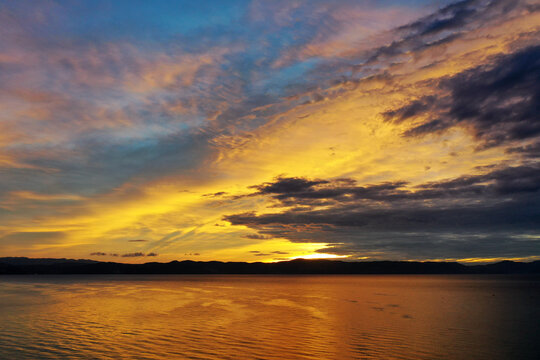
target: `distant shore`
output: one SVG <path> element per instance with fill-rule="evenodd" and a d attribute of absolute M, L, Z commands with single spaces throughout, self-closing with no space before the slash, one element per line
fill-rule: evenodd
<path fill-rule="evenodd" d="M 465 265 L 455 262 L 433 262 L 387 261 L 352 262 L 333 260 L 311 260 L 299 259 L 274 263 L 249 262 L 191 261 L 174 261 L 166 263 L 152 262 L 141 264 L 131 264 L 85 260 L 59 259 L 36 259 L 21 257 L 5 257 L 0 259 L 0 275 L 17 274 L 540 274 L 540 261 L 526 262 L 503 261 L 495 263 L 482 265 Z"/>

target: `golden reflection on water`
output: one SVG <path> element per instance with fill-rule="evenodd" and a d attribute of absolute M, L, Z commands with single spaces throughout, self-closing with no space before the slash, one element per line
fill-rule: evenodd
<path fill-rule="evenodd" d="M 538 278 L 462 277 L 448 276 L 171 276 L 1 277 L 0 285 L 0 359 L 68 358 L 131 359 L 339 359 L 353 358 L 376 359 L 484 359 L 535 358 L 540 349 L 535 339 L 540 327 L 540 291 Z"/>

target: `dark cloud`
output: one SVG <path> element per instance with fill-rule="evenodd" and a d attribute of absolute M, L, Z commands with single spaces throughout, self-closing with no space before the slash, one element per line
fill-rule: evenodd
<path fill-rule="evenodd" d="M 104 256 L 119 257 L 117 256 L 126 257 L 133 257 L 144 256 L 144 254 L 140 253 L 130 253 L 122 255 L 120 255 L 116 253 L 108 253 L 97 251 L 99 252 L 93 252 L 89 254 L 92 256 Z"/>
<path fill-rule="evenodd" d="M 254 213 L 245 213 L 227 216 L 227 219 L 234 225 L 246 225 L 269 233 L 265 227 L 282 226 L 288 230 L 303 230 L 307 225 L 311 229 L 332 231 L 334 227 L 358 227 L 371 230 L 384 231 L 452 231 L 457 228 L 471 230 L 502 229 L 506 228 L 536 230 L 540 221 L 540 211 L 537 206 L 538 197 L 533 202 L 524 201 L 505 203 L 500 203 L 493 205 L 456 205 L 449 207 L 432 208 L 427 206 L 417 208 L 409 207 L 382 209 L 364 209 L 356 207 L 336 206 L 331 209 L 319 210 L 304 210 L 300 211 L 288 210 L 281 213 L 258 215 Z"/>
<path fill-rule="evenodd" d="M 540 165 L 524 165 L 512 167 L 495 167 L 483 174 L 464 176 L 436 182 L 431 182 L 412 187 L 403 182 L 358 186 L 353 181 L 295 179 L 295 183 L 312 184 L 301 187 L 294 187 L 292 192 L 288 187 L 279 187 L 279 191 L 259 195 L 273 197 L 283 209 L 279 212 L 260 214 L 249 212 L 225 216 L 224 219 L 234 225 L 248 226 L 263 235 L 286 238 L 292 241 L 334 243 L 333 247 L 324 252 L 361 254 L 372 253 L 395 254 L 398 258 L 451 256 L 444 254 L 446 250 L 457 257 L 468 257 L 467 250 L 482 256 L 506 256 L 529 253 L 535 248 L 534 241 L 527 238 L 524 234 L 536 234 L 540 229 Z M 253 188 L 273 188 L 267 183 Z M 513 248 L 506 248 L 502 246 L 512 243 Z M 277 178 L 276 183 L 282 182 L 284 178 Z"/>
<path fill-rule="evenodd" d="M 243 237 L 245 238 L 251 239 L 258 240 L 268 239 L 269 237 L 265 235 L 255 234 L 248 234 Z"/>
<path fill-rule="evenodd" d="M 219 192 L 207 194 L 205 194 L 202 196 L 209 197 L 218 197 L 228 194 L 227 192 L 221 191 Z"/>
<path fill-rule="evenodd" d="M 407 232 L 371 232 L 364 234 L 353 234 L 344 231 L 340 233 L 330 234 L 335 242 L 341 241 L 339 245 L 328 247 L 318 252 L 333 253 L 340 255 L 352 255 L 353 258 L 366 256 L 383 259 L 402 259 L 405 254 L 411 259 L 433 259 L 438 258 L 455 259 L 472 258 L 476 257 L 485 258 L 534 256 L 539 254 L 538 247 L 535 240 L 519 234 L 510 232 L 484 232 L 480 233 L 464 232 L 459 233 Z M 383 250 L 385 255 L 380 256 Z"/>
<path fill-rule="evenodd" d="M 248 252 L 252 254 L 255 256 L 269 256 L 273 254 L 285 255 L 290 253 L 287 252 L 281 251 L 273 251 L 269 253 L 262 253 L 261 251 L 255 250 L 250 251 Z"/>
<path fill-rule="evenodd" d="M 133 240 L 128 240 L 128 242 L 146 242 L 149 240 L 139 239 L 131 239 Z"/>
<path fill-rule="evenodd" d="M 518 18 L 539 11 L 538 6 L 533 6 L 522 0 L 465 0 L 450 4 L 434 12 L 411 23 L 394 28 L 390 33 L 393 39 L 390 43 L 368 49 L 364 48 L 356 52 L 351 50 L 345 58 L 328 60 L 321 62 L 307 73 L 302 84 L 296 84 L 291 97 L 297 98 L 303 93 L 305 102 L 312 103 L 312 93 L 331 98 L 341 93 L 332 86 L 342 85 L 342 90 L 346 92 L 345 88 L 354 89 L 358 83 L 368 80 L 382 81 L 393 87 L 400 82 L 392 70 L 399 63 L 418 63 L 420 59 L 430 61 L 422 68 L 427 68 L 447 60 L 446 56 L 442 56 L 446 51 L 447 45 L 472 34 L 476 38 L 475 31 L 491 26 L 497 26 L 505 21 Z M 399 121 L 399 116 L 406 117 L 427 110 L 432 106 L 421 101 L 402 109 L 393 120 Z M 522 33 L 518 37 L 531 37 L 530 33 Z M 530 43 L 538 43 L 532 39 Z"/>
<path fill-rule="evenodd" d="M 432 14 L 406 25 L 398 27 L 395 32 L 402 34 L 401 38 L 387 45 L 374 50 L 365 64 L 373 64 L 390 59 L 394 59 L 402 54 L 418 52 L 428 48 L 437 46 L 456 39 L 466 32 L 479 28 L 494 19 L 498 19 L 506 15 L 522 4 L 518 1 L 502 0 L 483 1 L 479 0 L 464 0 L 445 6 Z"/>
<path fill-rule="evenodd" d="M 471 189 L 476 193 L 493 196 L 517 195 L 524 193 L 536 192 L 540 190 L 540 167 L 537 165 L 522 165 L 524 166 L 508 167 L 494 170 L 484 175 L 464 176 L 451 180 L 425 184 L 419 187 L 423 188 L 451 190 L 458 190 L 464 193 Z"/>
<path fill-rule="evenodd" d="M 451 8 L 456 10 L 451 12 L 447 18 L 440 18 L 430 22 L 426 24 L 424 24 L 424 28 L 421 33 L 423 35 L 435 33 L 445 30 L 449 30 L 462 27 L 466 25 L 469 19 L 476 14 L 477 10 L 475 9 L 469 9 L 461 7 L 457 7 L 457 9 L 455 5 L 445 8 L 446 12 Z M 460 5 L 464 3 L 469 3 L 469 1 L 461 2 Z"/>
<path fill-rule="evenodd" d="M 145 254 L 141 252 L 136 252 L 132 253 L 126 253 L 121 255 L 121 257 L 141 257 L 145 256 Z"/>
<path fill-rule="evenodd" d="M 486 174 L 465 176 L 459 177 L 454 179 L 422 184 L 415 187 L 409 187 L 407 182 L 402 181 L 388 182 L 373 185 L 357 186 L 352 179 L 322 180 L 314 181 L 298 178 L 276 178 L 274 184 L 267 183 L 251 187 L 258 189 L 272 188 L 272 191 L 259 191 L 249 195 L 266 195 L 278 200 L 278 206 L 296 206 L 295 212 L 299 213 L 307 207 L 322 205 L 343 204 L 368 206 L 371 202 L 376 205 L 382 202 L 394 203 L 402 201 L 414 201 L 441 200 L 471 198 L 475 199 L 479 196 L 497 196 L 539 191 L 540 187 L 540 170 L 538 166 L 528 165 L 496 169 Z M 304 186 L 296 186 L 292 187 L 282 186 L 283 183 L 309 184 Z M 262 239 L 264 235 L 258 234 L 254 235 L 250 234 L 245 237 L 256 239 Z"/>
<path fill-rule="evenodd" d="M 295 178 L 277 177 L 274 182 L 251 186 L 250 188 L 259 190 L 257 192 L 249 194 L 248 196 L 265 195 L 269 195 L 288 205 L 287 201 L 303 201 L 310 202 L 319 200 L 322 201 L 337 198 L 343 198 L 344 200 L 348 198 L 378 198 L 386 195 L 405 185 L 405 182 L 390 182 L 362 187 L 356 185 L 354 180 L 345 178 L 332 180 L 310 180 L 302 178 Z"/>
<path fill-rule="evenodd" d="M 526 158 L 540 158 L 540 141 L 538 141 L 538 142 L 531 144 L 515 147 L 514 147 L 507 149 L 507 153 L 516 153 L 521 155 Z"/>
<path fill-rule="evenodd" d="M 258 193 L 263 194 L 275 194 L 294 193 L 298 193 L 302 192 L 309 191 L 316 185 L 327 183 L 327 181 L 317 180 L 308 180 L 301 178 L 290 178 L 278 177 L 275 181 L 270 183 L 266 183 L 259 185 L 252 186 L 252 188 L 259 190 Z"/>
<path fill-rule="evenodd" d="M 147 254 L 140 252 L 134 252 L 132 253 L 126 253 L 119 256 L 124 257 L 145 257 L 143 256 L 153 257 L 158 256 L 158 254 L 153 252 L 147 253 Z M 108 255 L 114 256 L 118 256 L 118 254 L 110 254 Z"/>
<path fill-rule="evenodd" d="M 415 137 L 424 135 L 428 133 L 436 133 L 447 129 L 452 126 L 452 124 L 443 120 L 439 119 L 435 119 L 427 122 L 420 125 L 415 126 L 415 127 L 404 132 L 404 135 L 408 137 Z"/>
<path fill-rule="evenodd" d="M 387 119 L 391 120 L 398 123 L 429 110 L 436 100 L 435 96 L 426 96 L 422 98 L 414 101 L 401 108 L 383 113 L 383 116 Z"/>
<path fill-rule="evenodd" d="M 426 121 L 405 132 L 405 136 L 420 136 L 430 133 L 439 132 L 451 127 L 462 124 L 471 126 L 475 136 L 483 142 L 483 148 L 540 136 L 540 46 L 532 46 L 507 55 L 499 55 L 493 58 L 492 64 L 476 67 L 440 81 L 439 87 L 443 94 L 436 101 L 432 96 L 416 100 L 398 109 L 385 112 L 383 116 L 394 121 L 401 121 L 421 115 L 427 117 Z M 535 154 L 534 147 L 522 150 L 530 155 Z"/>

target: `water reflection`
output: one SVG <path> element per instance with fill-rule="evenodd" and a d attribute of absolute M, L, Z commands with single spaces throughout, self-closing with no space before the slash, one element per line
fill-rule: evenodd
<path fill-rule="evenodd" d="M 267 359 L 335 359 L 339 358 L 392 359 L 481 359 L 536 358 L 540 352 L 536 337 L 540 330 L 540 278 L 430 276 L 119 276 L 50 277 L 0 277 L 0 359 L 66 358 L 211 359 L 262 358 Z"/>

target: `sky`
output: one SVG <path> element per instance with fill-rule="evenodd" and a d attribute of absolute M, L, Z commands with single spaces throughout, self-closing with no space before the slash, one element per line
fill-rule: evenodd
<path fill-rule="evenodd" d="M 439 260 L 467 262 L 540 259 L 540 4 L 535 0 L 395 1 L 240 0 L 170 1 L 19 1 L 0 1 L 0 256 L 85 258 L 106 261 L 137 262 L 182 260 L 275 261 L 304 257 L 355 260 Z"/>

